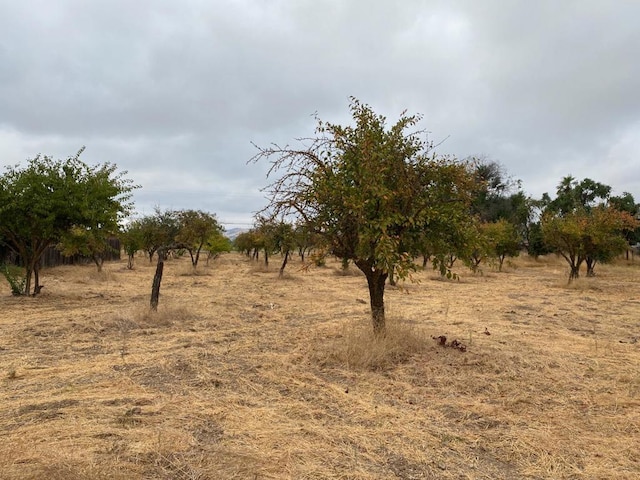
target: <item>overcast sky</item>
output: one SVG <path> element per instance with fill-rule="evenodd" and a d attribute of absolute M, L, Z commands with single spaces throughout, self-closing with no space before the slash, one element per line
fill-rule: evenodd
<path fill-rule="evenodd" d="M 137 212 L 150 214 L 154 207 L 214 211 L 228 227 L 251 223 L 253 213 L 263 207 L 266 165 L 246 165 L 256 151 L 250 142 L 286 144 L 314 133 L 314 112 L 323 120 L 347 124 L 349 96 L 355 96 L 394 123 L 403 110 L 424 115 L 422 124 L 435 142 L 445 140 L 437 151 L 462 158 L 477 154 L 502 163 L 511 176 L 522 179 L 524 191 L 538 198 L 545 191 L 552 193 L 563 176 L 589 177 L 612 186 L 616 195 L 628 190 L 640 203 L 640 0 L 469 0 L 465 1 L 301 0 L 0 0 L 0 166 L 17 164 L 40 153 L 64 159 L 86 145 L 82 159 L 89 164 L 114 162 L 142 187 L 135 195 Z"/>

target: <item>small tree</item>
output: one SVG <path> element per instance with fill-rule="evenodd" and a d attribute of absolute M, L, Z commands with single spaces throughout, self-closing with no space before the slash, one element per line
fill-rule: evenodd
<path fill-rule="evenodd" d="M 501 271 L 504 261 L 506 257 L 515 257 L 519 255 L 521 246 L 521 242 L 515 226 L 506 220 L 502 219 L 496 222 L 484 224 L 482 227 L 483 233 L 487 239 L 490 255 L 498 260 L 499 271 Z"/>
<path fill-rule="evenodd" d="M 230 239 L 223 235 L 222 231 L 217 231 L 212 234 L 207 240 L 204 247 L 207 251 L 207 265 L 210 260 L 218 257 L 221 253 L 226 252 L 231 252 L 232 244 Z"/>
<path fill-rule="evenodd" d="M 136 220 L 131 222 L 123 228 L 119 236 L 122 247 L 127 255 L 128 259 L 127 268 L 131 270 L 134 266 L 134 258 L 136 253 L 143 248 L 143 244 L 142 229 L 139 221 Z"/>
<path fill-rule="evenodd" d="M 295 245 L 302 262 L 304 262 L 307 255 L 315 248 L 319 247 L 319 240 L 318 235 L 314 232 L 312 227 L 304 223 L 300 223 L 295 226 L 294 233 Z"/>
<path fill-rule="evenodd" d="M 591 209 L 590 217 L 584 237 L 585 262 L 587 267 L 587 277 L 595 277 L 595 263 L 607 263 L 611 261 L 617 256 L 626 251 L 628 243 L 624 233 L 635 230 L 638 226 L 638 222 L 630 213 L 604 206 Z"/>
<path fill-rule="evenodd" d="M 243 232 L 238 234 L 234 240 L 233 245 L 237 251 L 245 253 L 247 257 L 251 257 L 251 254 L 254 247 L 253 236 L 252 231 Z"/>
<path fill-rule="evenodd" d="M 148 255 L 150 264 L 152 262 L 154 254 L 163 246 L 169 245 L 175 243 L 180 228 L 178 218 L 177 212 L 170 210 L 163 211 L 157 206 L 153 215 L 145 216 L 137 220 L 137 222 L 142 243 L 142 248 Z"/>
<path fill-rule="evenodd" d="M 296 215 L 322 237 L 328 253 L 352 261 L 365 275 L 369 289 L 373 331 L 381 335 L 385 330 L 384 292 L 386 280 L 393 269 L 400 279 L 406 277 L 415 267 L 413 260 L 415 252 L 409 251 L 412 245 L 418 245 L 417 238 L 425 232 L 440 234 L 442 230 L 456 232 L 460 223 L 468 218 L 472 180 L 465 166 L 446 158 L 437 157 L 430 146 L 420 139 L 420 132 L 406 132 L 416 126 L 421 117 L 402 114 L 397 123 L 387 129 L 385 117 L 375 114 L 371 108 L 352 98 L 350 108 L 355 126 L 342 126 L 318 121 L 317 136 L 307 140 L 305 145 L 298 149 L 274 145 L 260 149 L 253 161 L 263 158 L 273 159 L 270 174 L 283 170 L 284 174 L 268 187 L 271 198 L 268 208 L 274 215 L 286 218 L 290 215 Z"/>
<path fill-rule="evenodd" d="M 193 267 L 196 268 L 199 260 L 201 250 L 209 239 L 214 235 L 222 232 L 223 228 L 218 222 L 215 215 L 206 212 L 193 210 L 184 210 L 177 212 L 178 225 L 179 225 L 176 237 L 177 242 L 185 245 L 190 255 Z"/>
<path fill-rule="evenodd" d="M 588 275 L 593 276 L 593 269 L 597 261 L 607 261 L 623 251 L 626 245 L 623 233 L 625 228 L 633 229 L 639 224 L 630 214 L 604 206 L 600 206 L 592 209 L 577 209 L 564 215 L 546 211 L 542 219 L 542 230 L 545 243 L 568 262 L 570 267 L 569 282 L 578 278 L 581 265 L 589 258 Z"/>
<path fill-rule="evenodd" d="M 292 250 L 294 249 L 296 240 L 294 228 L 291 224 L 281 221 L 276 224 L 272 232 L 272 238 L 275 249 L 281 254 L 283 260 L 279 272 L 279 277 L 282 278 Z"/>

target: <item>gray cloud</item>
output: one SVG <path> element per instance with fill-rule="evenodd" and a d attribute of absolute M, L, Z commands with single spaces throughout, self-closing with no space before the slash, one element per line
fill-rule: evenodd
<path fill-rule="evenodd" d="M 165 208 L 204 208 L 234 222 L 250 222 L 252 213 L 263 206 L 266 165 L 245 165 L 255 152 L 250 142 L 283 144 L 314 133 L 313 113 L 333 122 L 348 122 L 348 96 L 356 96 L 393 121 L 402 110 L 424 114 L 424 126 L 435 141 L 446 139 L 438 151 L 463 157 L 481 153 L 503 163 L 531 195 L 554 190 L 562 175 L 588 176 L 612 185 L 617 192 L 628 191 L 640 199 L 640 95 L 638 91 L 640 31 L 636 26 L 640 4 L 626 1 L 409 1 L 403 2 L 322 0 L 216 1 L 40 1 L 0 2 L 0 163 L 14 164 L 40 152 L 64 158 L 86 144 L 85 162 L 115 161 L 144 187 L 135 194 L 139 211 L 150 211 L 155 204 Z"/>

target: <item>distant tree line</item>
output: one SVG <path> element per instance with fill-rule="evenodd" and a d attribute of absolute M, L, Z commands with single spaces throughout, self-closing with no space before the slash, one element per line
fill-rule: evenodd
<path fill-rule="evenodd" d="M 120 236 L 123 248 L 128 257 L 128 268 L 133 268 L 134 258 L 138 251 L 144 251 L 151 263 L 155 254 L 161 250 L 166 254 L 172 250 L 171 246 L 179 246 L 178 250 L 185 250 L 190 256 L 193 268 L 197 268 L 202 251 L 207 253 L 207 262 L 221 253 L 231 251 L 231 241 L 224 236 L 224 229 L 214 214 L 198 210 L 162 210 L 157 207 L 153 214 L 131 220 L 122 230 Z"/>
<path fill-rule="evenodd" d="M 345 268 L 351 263 L 363 272 L 369 288 L 372 321 L 375 333 L 385 332 L 384 291 L 387 282 L 394 284 L 428 263 L 443 277 L 456 278 L 454 264 L 459 261 L 478 273 L 489 265 L 501 270 L 505 262 L 525 251 L 533 257 L 554 253 L 568 261 L 570 282 L 578 277 L 583 264 L 589 277 L 596 275 L 596 264 L 608 262 L 640 242 L 640 207 L 629 192 L 613 197 L 611 187 L 588 178 L 579 180 L 569 175 L 561 180 L 553 198 L 545 193 L 539 200 L 525 194 L 520 181 L 512 179 L 496 161 L 471 157 L 461 161 L 439 154 L 417 126 L 422 117 L 405 113 L 391 126 L 369 106 L 351 98 L 352 125 L 343 126 L 318 120 L 314 137 L 303 139 L 299 148 L 274 145 L 259 149 L 253 160 L 267 159 L 271 164 L 269 175 L 276 178 L 267 188 L 270 203 L 258 214 L 255 227 L 235 238 L 234 247 L 256 261 L 262 258 L 267 265 L 272 254 L 281 254 L 280 276 L 293 254 L 321 265 L 328 254 L 339 258 Z M 150 262 L 159 254 L 162 258 L 170 252 L 188 253 L 195 269 L 205 251 L 209 260 L 232 247 L 215 215 L 201 210 L 155 210 L 153 214 L 133 218 L 132 192 L 138 187 L 111 163 L 91 167 L 80 160 L 81 151 L 64 161 L 38 155 L 24 166 L 9 167 L 0 177 L 0 254 L 4 259 L 8 253 L 20 259 L 24 274 L 20 279 L 6 264 L 1 270 L 16 295 L 39 294 L 39 272 L 44 252 L 53 247 L 66 255 L 81 255 L 92 260 L 99 270 L 114 248 L 110 241 L 117 237 L 128 257 L 128 268 L 133 268 L 136 252 L 144 251 Z"/>

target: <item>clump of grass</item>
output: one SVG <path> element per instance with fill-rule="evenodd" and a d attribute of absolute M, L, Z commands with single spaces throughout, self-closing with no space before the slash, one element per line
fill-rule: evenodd
<path fill-rule="evenodd" d="M 375 335 L 371 325 L 360 322 L 351 324 L 345 327 L 343 334 L 336 339 L 324 352 L 327 362 L 342 364 L 351 369 L 382 370 L 392 365 L 404 362 L 412 355 L 425 351 L 432 342 L 430 343 L 427 335 L 404 319 L 388 319 L 384 335 Z"/>
<path fill-rule="evenodd" d="M 266 273 L 271 271 L 270 266 L 265 264 L 264 261 L 260 260 L 260 261 L 254 263 L 252 269 L 253 272 L 260 273 Z"/>
<path fill-rule="evenodd" d="M 357 268 L 355 268 L 350 266 L 346 268 L 338 268 L 334 270 L 335 274 L 339 276 L 345 276 L 362 277 L 365 275 Z"/>
<path fill-rule="evenodd" d="M 116 280 L 116 276 L 110 271 L 103 268 L 100 272 L 96 269 L 92 269 L 90 273 L 87 275 L 89 282 L 103 282 L 108 283 Z"/>
<path fill-rule="evenodd" d="M 177 273 L 180 276 L 211 276 L 211 272 L 210 272 L 208 267 L 199 265 L 197 267 L 193 267 L 191 264 L 183 266 Z"/>
<path fill-rule="evenodd" d="M 194 318 L 194 314 L 188 308 L 181 306 L 175 307 L 170 305 L 164 306 L 161 304 L 156 312 L 148 307 L 138 309 L 134 315 L 134 321 L 140 326 L 144 328 L 148 327 L 169 326 L 177 322 L 182 323 Z"/>
<path fill-rule="evenodd" d="M 568 283 L 567 284 L 566 277 L 556 285 L 559 287 L 571 290 L 584 291 L 590 290 L 595 291 L 602 291 L 601 287 L 597 285 L 594 278 L 581 278 L 575 279 Z"/>
<path fill-rule="evenodd" d="M 165 305 L 160 304 L 158 310 L 154 311 L 147 305 L 141 305 L 128 312 L 124 312 L 113 317 L 103 328 L 108 329 L 114 328 L 124 335 L 128 335 L 132 330 L 159 327 L 166 327 L 171 326 L 175 323 L 184 323 L 188 321 L 193 320 L 196 316 L 188 307 Z"/>

